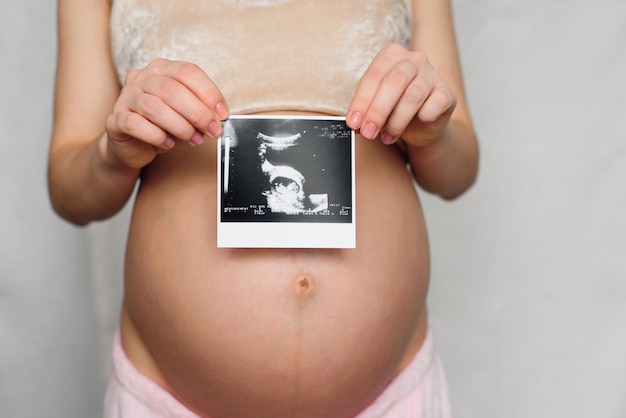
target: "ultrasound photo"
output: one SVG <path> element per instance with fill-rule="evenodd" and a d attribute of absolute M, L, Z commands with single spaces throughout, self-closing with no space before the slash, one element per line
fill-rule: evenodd
<path fill-rule="evenodd" d="M 218 246 L 251 247 L 354 247 L 354 132 L 347 127 L 343 117 L 231 116 L 224 124 L 224 133 L 219 139 L 218 182 Z M 271 235 L 264 242 L 258 234 Z"/>

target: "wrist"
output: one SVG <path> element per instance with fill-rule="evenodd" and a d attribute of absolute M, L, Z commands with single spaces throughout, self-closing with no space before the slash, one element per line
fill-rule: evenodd
<path fill-rule="evenodd" d="M 140 169 L 131 167 L 123 163 L 112 151 L 110 145 L 110 139 L 107 133 L 105 131 L 97 140 L 97 149 L 95 161 L 95 166 L 97 171 L 103 170 L 112 174 L 117 175 L 134 177 L 135 179 L 139 176 Z"/>

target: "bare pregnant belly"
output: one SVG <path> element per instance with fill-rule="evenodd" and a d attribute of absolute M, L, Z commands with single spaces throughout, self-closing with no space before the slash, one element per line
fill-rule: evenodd
<path fill-rule="evenodd" d="M 356 193 L 357 249 L 216 249 L 216 189 L 215 144 L 211 141 L 196 149 L 180 144 L 175 152 L 162 156 L 145 172 L 135 206 L 128 242 L 122 330 L 123 348 L 136 367 L 203 417 L 350 417 L 369 404 L 419 349 L 425 335 L 425 302 L 429 272 L 427 239 L 419 201 L 398 149 L 357 138 Z"/>

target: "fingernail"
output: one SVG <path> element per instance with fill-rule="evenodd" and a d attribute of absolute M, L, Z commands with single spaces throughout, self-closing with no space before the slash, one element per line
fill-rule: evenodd
<path fill-rule="evenodd" d="M 365 138 L 370 139 L 374 139 L 377 129 L 376 125 L 372 122 L 367 122 L 363 128 L 361 129 L 361 133 Z"/>
<path fill-rule="evenodd" d="M 393 136 L 386 132 L 384 132 L 381 136 L 381 142 L 387 145 L 392 144 L 395 142 L 395 138 Z"/>
<path fill-rule="evenodd" d="M 204 138 L 202 134 L 201 133 L 196 131 L 192 137 L 191 139 L 191 143 L 194 145 L 200 145 L 204 142 Z"/>
<path fill-rule="evenodd" d="M 175 143 L 174 139 L 168 136 L 165 141 L 164 143 L 164 147 L 167 149 L 170 149 L 174 147 Z"/>
<path fill-rule="evenodd" d="M 349 126 L 353 129 L 358 129 L 362 120 L 362 114 L 359 112 L 353 112 L 349 119 Z"/>
<path fill-rule="evenodd" d="M 215 121 L 212 121 L 209 125 L 208 130 L 209 134 L 215 138 L 218 138 L 222 133 L 222 126 L 219 122 Z"/>
<path fill-rule="evenodd" d="M 225 102 L 219 102 L 215 107 L 215 111 L 218 116 L 220 120 L 224 120 L 228 118 L 229 114 L 229 110 Z"/>

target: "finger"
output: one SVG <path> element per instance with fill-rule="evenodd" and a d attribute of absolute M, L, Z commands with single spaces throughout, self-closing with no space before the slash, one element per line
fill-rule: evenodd
<path fill-rule="evenodd" d="M 408 96 L 416 96 L 417 99 L 423 100 L 424 92 L 428 87 L 425 81 L 414 83 L 415 78 L 418 76 L 418 69 L 413 63 L 407 60 L 403 60 L 396 63 L 389 71 L 387 75 L 383 78 L 375 95 L 372 99 L 371 103 L 364 118 L 363 126 L 361 128 L 361 134 L 368 139 L 376 138 L 394 110 L 398 105 L 403 97 L 411 86 L 410 92 L 416 92 Z"/>
<path fill-rule="evenodd" d="M 402 94 L 382 129 L 381 139 L 384 143 L 389 144 L 397 141 L 409 124 L 412 121 L 428 100 L 433 91 L 433 82 L 425 75 L 421 74 L 411 81 Z"/>
<path fill-rule="evenodd" d="M 175 143 L 172 137 L 168 135 L 165 131 L 154 124 L 141 115 L 132 111 L 125 111 L 112 114 L 107 121 L 106 128 L 108 134 L 114 141 L 121 142 L 132 140 L 165 150 L 173 148 Z"/>
<path fill-rule="evenodd" d="M 138 95 L 145 101 L 144 105 L 154 107 L 153 111 L 165 113 L 162 115 L 153 113 L 149 119 L 169 132 L 181 139 L 189 141 L 196 130 L 214 138 L 220 136 L 222 132 L 218 116 L 191 91 L 185 85 L 174 79 L 167 77 L 155 75 L 147 79 L 142 85 L 144 93 L 156 99 L 151 99 Z M 171 124 L 175 121 L 181 122 L 181 118 L 188 123 L 177 126 Z M 163 119 L 164 122 L 170 122 L 167 126 L 161 124 L 156 118 Z M 171 111 L 176 113 L 180 118 L 175 118 Z"/>
<path fill-rule="evenodd" d="M 351 103 L 348 108 L 347 117 L 347 123 L 350 128 L 356 130 L 361 129 L 365 116 L 382 80 L 394 64 L 393 60 L 389 59 L 387 50 L 383 50 L 376 56 L 361 78 Z"/>
<path fill-rule="evenodd" d="M 436 88 L 428 98 L 420 109 L 415 117 L 411 122 L 411 126 L 402 134 L 402 138 L 409 143 L 417 145 L 426 145 L 437 139 L 450 120 L 452 114 L 456 107 L 457 101 L 457 97 L 453 91 L 446 86 Z M 412 126 L 418 130 L 411 129 Z"/>
<path fill-rule="evenodd" d="M 159 59 L 153 62 L 152 64 L 156 73 L 176 80 L 184 85 L 202 102 L 214 112 L 218 119 L 225 120 L 229 115 L 229 110 L 225 100 L 220 90 L 202 69 L 196 65 L 191 63 L 179 61 L 170 61 Z"/>
<path fill-rule="evenodd" d="M 124 86 L 131 85 L 129 84 L 133 83 L 136 78 L 140 75 L 141 71 L 139 70 L 132 70 L 128 72 L 125 79 Z"/>
<path fill-rule="evenodd" d="M 197 130 L 189 121 L 160 98 L 151 94 L 146 93 L 142 93 L 135 96 L 132 104 L 130 110 L 144 117 L 154 125 L 164 131 L 179 139 L 194 145 L 200 145 L 203 141 L 202 134 L 197 134 Z"/>
<path fill-rule="evenodd" d="M 456 106 L 457 100 L 456 96 L 451 89 L 444 87 L 437 87 L 429 96 L 418 112 L 417 117 L 423 122 L 434 122 L 443 116 L 447 116 L 452 114 Z"/>

